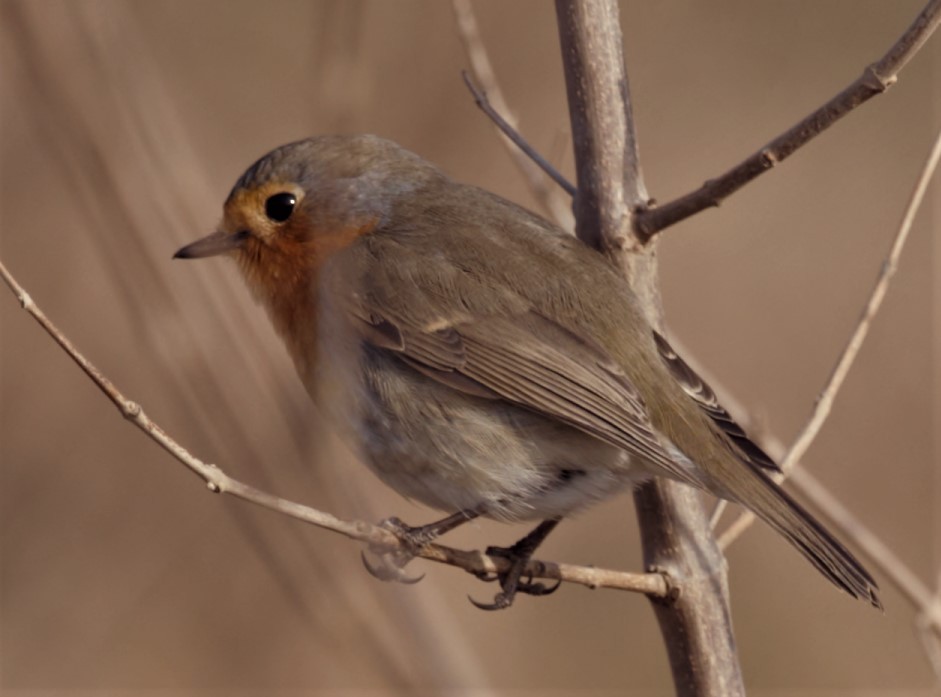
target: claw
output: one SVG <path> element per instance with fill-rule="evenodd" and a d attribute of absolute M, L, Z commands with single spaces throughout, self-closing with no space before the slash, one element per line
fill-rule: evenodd
<path fill-rule="evenodd" d="M 543 582 L 535 582 L 533 574 L 528 574 L 525 581 L 520 578 L 517 582 L 517 591 L 530 595 L 539 596 L 549 595 L 555 592 L 560 586 L 562 582 L 558 579 L 553 585 L 548 586 Z M 542 574 L 543 565 L 539 565 Z"/>
<path fill-rule="evenodd" d="M 361 559 L 365 568 L 373 577 L 386 582 L 394 581 L 408 585 L 412 585 L 419 582 L 424 578 L 425 574 L 421 574 L 416 577 L 407 576 L 403 568 L 394 561 L 382 556 L 378 556 L 382 564 L 376 565 L 369 561 L 364 550 L 361 554 Z"/>
<path fill-rule="evenodd" d="M 511 563 L 503 573 L 497 573 L 495 580 L 490 574 L 484 573 L 474 574 L 481 580 L 488 581 L 499 580 L 502 590 L 496 594 L 492 603 L 482 603 L 469 597 L 470 602 L 477 608 L 488 611 L 506 609 L 512 605 L 517 593 L 539 596 L 548 595 L 556 591 L 561 584 L 561 580 L 550 586 L 533 580 L 533 574 L 527 574 L 527 580 L 522 580 L 523 573 L 535 550 L 557 524 L 560 519 L 547 519 L 527 535 L 509 548 L 489 547 L 485 550 L 488 556 L 505 559 Z"/>
<path fill-rule="evenodd" d="M 513 596 L 502 592 L 496 594 L 492 603 L 484 603 L 477 601 L 469 595 L 467 596 L 469 601 L 476 607 L 481 610 L 490 611 L 505 609 L 511 606 L 513 601 Z"/>
<path fill-rule="evenodd" d="M 561 585 L 561 580 L 557 580 L 552 586 L 548 586 L 541 582 L 519 581 L 513 586 L 507 578 L 498 576 L 504 589 L 496 594 L 492 603 L 482 603 L 468 595 L 468 600 L 476 607 L 482 610 L 490 611 L 506 609 L 512 605 L 517 593 L 536 596 L 545 596 L 554 593 Z M 489 582 L 496 579 L 487 578 L 485 573 L 474 574 L 482 580 Z"/>
<path fill-rule="evenodd" d="M 492 583 L 500 578 L 499 574 L 495 572 L 477 571 L 472 574 L 479 580 L 488 583 Z"/>
<path fill-rule="evenodd" d="M 552 595 L 561 585 L 563 581 L 557 580 L 554 585 L 548 586 L 541 582 L 521 582 L 518 587 L 518 591 L 529 595 L 540 596 Z"/>
<path fill-rule="evenodd" d="M 369 561 L 364 552 L 360 553 L 364 566 L 371 575 L 383 581 L 394 581 L 407 584 L 415 584 L 424 578 L 424 574 L 414 577 L 407 576 L 402 569 L 420 552 L 421 548 L 435 540 L 438 536 L 480 515 L 480 511 L 460 511 L 434 523 L 419 527 L 410 527 L 397 517 L 389 517 L 380 522 L 381 527 L 393 533 L 402 543 L 402 549 L 392 552 L 385 552 L 373 550 L 378 560 L 378 564 Z"/>

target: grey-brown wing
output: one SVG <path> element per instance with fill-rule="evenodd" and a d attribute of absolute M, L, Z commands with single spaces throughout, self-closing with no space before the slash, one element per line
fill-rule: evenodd
<path fill-rule="evenodd" d="M 422 328 L 390 316 L 381 308 L 372 307 L 354 312 L 356 320 L 367 325 L 362 332 L 363 339 L 377 347 L 396 352 L 404 360 L 422 373 L 467 394 L 504 400 L 560 420 L 660 467 L 675 478 L 699 486 L 698 480 L 684 466 L 671 458 L 655 433 L 642 398 L 619 367 L 599 348 L 549 319 L 531 311 L 509 316 L 493 316 L 476 319 L 459 318 L 454 324 L 439 320 L 431 326 Z M 395 329 L 390 340 L 390 327 Z"/>
<path fill-rule="evenodd" d="M 679 356 L 662 335 L 654 331 L 654 338 L 660 354 L 673 376 L 689 396 L 703 409 L 746 459 L 758 467 L 780 473 L 780 469 L 776 462 L 750 439 L 742 428 L 718 402 L 716 395 L 705 381 Z"/>

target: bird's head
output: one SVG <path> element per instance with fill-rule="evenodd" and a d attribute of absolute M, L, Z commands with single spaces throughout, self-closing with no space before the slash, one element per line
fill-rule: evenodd
<path fill-rule="evenodd" d="M 175 258 L 200 258 L 224 254 L 234 257 L 253 291 L 263 297 L 292 292 L 300 283 L 307 289 L 322 266 L 331 256 L 394 217 L 398 204 L 427 183 L 444 177 L 435 167 L 392 142 L 370 135 L 316 137 L 279 147 L 258 160 L 239 178 L 224 204 L 223 217 L 216 231 L 176 251 Z"/>

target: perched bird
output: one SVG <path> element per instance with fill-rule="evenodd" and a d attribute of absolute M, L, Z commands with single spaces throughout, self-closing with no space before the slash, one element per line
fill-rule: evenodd
<path fill-rule="evenodd" d="M 502 554 L 512 557 L 511 571 L 500 577 L 502 589 L 487 609 L 508 607 L 518 591 L 541 594 L 549 589 L 519 577 L 533 551 L 561 518 L 652 477 L 667 477 L 742 504 L 780 533 L 839 588 L 880 608 L 875 581 L 846 548 L 767 476 L 778 467 L 719 406 L 711 390 L 649 325 L 630 286 L 606 257 L 534 214 L 485 190 L 453 181 L 435 166 L 390 141 L 369 135 L 316 137 L 279 147 L 258 160 L 239 178 L 227 199 L 218 231 L 177 251 L 176 258 L 196 258 L 224 254 L 234 257 L 250 290 L 266 309 L 309 394 L 357 447 L 363 459 L 384 482 L 403 495 L 452 514 L 440 522 L 414 529 L 398 522 L 399 534 L 419 545 L 477 515 L 510 521 L 543 520 L 531 534 Z"/>

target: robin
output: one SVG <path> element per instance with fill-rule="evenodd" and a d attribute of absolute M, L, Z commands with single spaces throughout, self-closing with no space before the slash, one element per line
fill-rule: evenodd
<path fill-rule="evenodd" d="M 508 608 L 517 592 L 543 594 L 551 590 L 520 577 L 535 549 L 563 517 L 655 476 L 670 478 L 745 506 L 790 541 L 831 583 L 879 608 L 876 582 L 847 549 L 767 476 L 778 468 L 717 403 L 714 393 L 649 325 L 629 284 L 606 257 L 538 216 L 485 190 L 453 181 L 435 166 L 392 142 L 370 135 L 315 137 L 276 148 L 247 169 L 226 199 L 218 230 L 176 252 L 175 258 L 233 257 L 253 294 L 261 302 L 286 346 L 308 393 L 349 439 L 380 479 L 404 496 L 452 514 L 441 521 L 414 529 L 393 518 L 389 523 L 409 544 L 420 545 L 478 515 L 508 521 L 541 520 L 535 530 L 511 548 L 487 550 L 511 558 L 510 571 L 499 577 L 502 589 L 484 609 Z"/>

